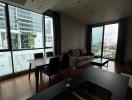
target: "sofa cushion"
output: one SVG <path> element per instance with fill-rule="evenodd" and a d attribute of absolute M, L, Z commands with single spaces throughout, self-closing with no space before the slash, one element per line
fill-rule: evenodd
<path fill-rule="evenodd" d="M 84 49 L 80 49 L 80 56 L 84 56 L 87 52 L 85 48 Z"/>
<path fill-rule="evenodd" d="M 79 57 L 80 56 L 80 52 L 79 49 L 75 49 L 70 51 L 71 52 L 71 56 Z"/>
<path fill-rule="evenodd" d="M 93 58 L 93 56 L 81 56 L 75 59 L 79 60 L 78 61 L 88 60 Z"/>

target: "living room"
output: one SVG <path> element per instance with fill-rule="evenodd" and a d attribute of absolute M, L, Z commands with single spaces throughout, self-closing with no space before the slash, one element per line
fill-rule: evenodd
<path fill-rule="evenodd" d="M 91 51 L 95 58 L 104 58 L 108 59 L 108 66 L 102 67 L 95 66 L 95 68 L 100 70 L 119 74 L 125 72 L 125 76 L 132 75 L 131 65 L 132 67 L 132 47 L 131 43 L 132 31 L 132 19 L 131 6 L 132 2 L 129 0 L 110 0 L 108 1 L 102 0 L 99 2 L 96 0 L 57 0 L 53 1 L 51 0 L 47 1 L 39 0 L 0 0 L 0 7 L 5 13 L 1 12 L 1 19 L 0 24 L 2 28 L 0 31 L 1 34 L 0 53 L 0 88 L 1 92 L 0 93 L 0 100 L 8 100 L 10 97 L 10 100 L 26 99 L 36 94 L 34 70 L 31 74 L 31 78 L 29 82 L 28 78 L 29 62 L 28 60 L 33 59 L 34 53 L 38 53 L 42 52 L 45 56 L 47 51 L 54 52 L 55 55 L 58 55 L 66 53 L 70 50 L 83 49 L 87 51 Z M 114 42 L 114 46 L 112 45 L 114 49 L 104 48 L 104 45 L 112 41 Z M 20 88 L 19 92 L 10 93 L 15 90 L 13 88 L 14 84 L 12 82 L 17 83 L 15 87 Z M 94 39 L 94 28 L 96 31 L 96 28 L 101 28 L 100 32 L 95 32 L 95 34 L 100 33 Z M 86 68 L 86 66 L 76 69 L 75 73 L 78 73 L 82 70 Z M 64 76 L 62 80 L 68 77 L 67 75 L 67 71 L 64 71 Z M 107 33 L 111 33 L 116 33 L 116 36 L 110 35 L 104 35 Z M 94 49 L 94 44 L 95 41 L 100 44 Z M 108 29 L 105 28 L 110 25 L 115 25 L 115 27 L 111 27 Z M 75 57 L 75 63 L 73 67 L 79 62 Z M 23 83 L 25 87 L 28 86 L 28 90 L 24 88 L 21 83 Z M 40 84 L 40 92 L 44 91 Z M 47 75 L 44 83 L 48 82 Z M 74 74 L 71 69 L 69 73 Z M 7 35 L 2 35 L 5 31 Z M 111 29 L 112 32 L 106 32 Z M 53 33 L 48 35 L 48 32 Z M 8 87 L 11 88 L 8 92 Z M 51 30 L 47 31 L 49 27 Z M 114 28 L 117 30 L 113 32 Z M 4 31 L 2 29 L 4 25 Z M 14 95 L 17 95 L 15 99 Z M 25 15 L 22 14 L 24 11 Z M 112 53 L 114 50 L 114 54 Z M 31 31 L 30 26 L 32 29 Z M 41 37 L 44 36 L 44 38 Z"/>

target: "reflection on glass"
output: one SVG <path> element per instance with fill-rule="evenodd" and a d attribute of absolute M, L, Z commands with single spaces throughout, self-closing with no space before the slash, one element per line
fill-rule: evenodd
<path fill-rule="evenodd" d="M 29 50 L 17 51 L 13 51 L 13 55 L 14 67 L 14 71 L 17 72 L 23 71 L 29 69 L 29 64 L 28 60 L 33 59 L 34 59 L 34 54 L 37 53 L 43 53 L 44 55 L 44 49 L 38 49 L 36 50 Z"/>
<path fill-rule="evenodd" d="M 24 49 L 39 48 L 43 48 L 44 44 L 43 43 L 44 38 L 43 40 L 44 35 L 43 37 L 42 26 L 42 21 L 43 15 L 39 14 L 26 10 L 16 7 L 13 6 L 9 6 L 9 13 L 10 21 L 11 33 L 12 47 L 13 51 L 15 49 Z"/>
<path fill-rule="evenodd" d="M 54 41 L 53 34 L 53 18 L 49 16 L 45 16 L 45 35 L 46 39 L 45 37 L 46 42 L 46 44 L 45 42 L 46 47 L 53 47 L 54 42 L 52 41 Z"/>
<path fill-rule="evenodd" d="M 104 45 L 103 50 L 103 57 L 108 58 L 110 58 L 114 59 L 115 57 L 117 45 L 118 30 L 118 23 L 115 24 L 105 25 L 104 36 L 104 42 L 103 47 Z"/>
<path fill-rule="evenodd" d="M 103 28 L 103 26 L 99 27 L 96 27 L 92 28 L 92 52 L 97 56 L 101 56 L 102 40 Z"/>
<path fill-rule="evenodd" d="M 12 73 L 12 66 L 11 53 L 9 52 L 0 52 L 0 76 L 2 76 L 7 75 Z"/>
<path fill-rule="evenodd" d="M 5 8 L 3 4 L 1 2 L 0 9 L 0 49 L 8 49 L 7 40 L 7 36 L 6 25 L 6 21 Z"/>

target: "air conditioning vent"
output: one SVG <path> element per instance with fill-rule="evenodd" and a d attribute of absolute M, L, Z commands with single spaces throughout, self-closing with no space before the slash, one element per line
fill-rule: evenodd
<path fill-rule="evenodd" d="M 6 0 L 12 2 L 13 2 L 17 4 L 23 5 L 24 6 L 27 1 L 28 0 Z"/>

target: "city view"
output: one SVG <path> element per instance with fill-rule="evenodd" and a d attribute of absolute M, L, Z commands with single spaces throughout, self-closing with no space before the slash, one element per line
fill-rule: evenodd
<path fill-rule="evenodd" d="M 1 76 L 12 73 L 12 67 L 14 64 L 14 72 L 17 72 L 25 70 L 29 68 L 29 64 L 28 60 L 30 59 L 34 59 L 34 53 L 37 53 L 42 52 L 45 54 L 44 50 L 45 51 L 47 52 L 49 51 L 53 51 L 53 28 L 53 18 L 49 16 L 45 16 L 45 35 L 44 37 L 43 26 L 43 15 L 26 10 L 24 10 L 24 9 L 12 6 L 9 5 L 9 14 L 10 20 L 9 18 L 10 23 L 11 41 L 11 45 L 13 57 L 13 63 L 12 65 L 11 53 L 10 51 L 0 52 L 0 61 L 3 61 L 1 62 L 0 63 L 0 76 Z M 8 41 L 7 37 L 8 37 L 6 25 L 6 21 L 5 6 L 3 3 L 1 3 L 0 8 L 0 50 L 4 50 L 9 48 L 8 45 Z M 48 49 L 42 49 L 45 47 L 52 47 Z M 44 38 L 45 36 L 45 40 Z"/>
<path fill-rule="evenodd" d="M 108 58 L 115 59 L 117 45 L 118 29 L 118 24 L 112 24 L 108 25 L 105 25 L 104 28 L 104 32 L 103 47 L 103 56 L 104 58 Z M 96 27 L 92 29 L 92 52 L 97 56 L 101 56 L 102 46 L 103 30 L 103 26 L 99 27 Z"/>

